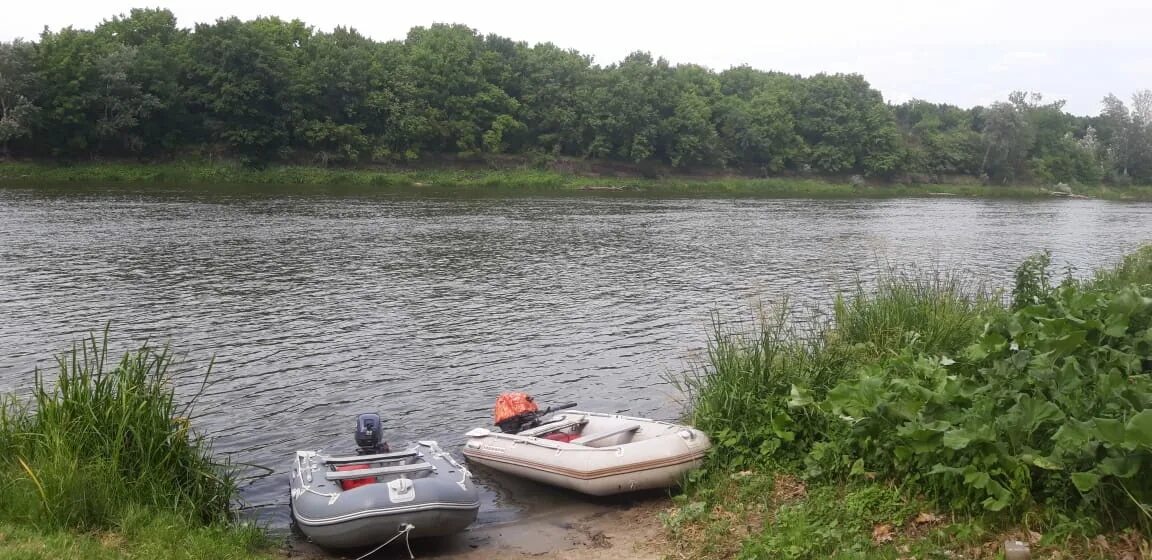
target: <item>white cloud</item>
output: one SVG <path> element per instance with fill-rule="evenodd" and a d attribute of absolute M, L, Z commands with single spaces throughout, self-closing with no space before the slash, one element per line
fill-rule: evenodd
<path fill-rule="evenodd" d="M 1016 71 L 1022 68 L 1031 68 L 1052 66 L 1055 62 L 1049 54 L 1044 52 L 1030 51 L 1009 51 L 1000 57 L 999 61 L 989 68 L 994 72 L 1007 72 Z"/>

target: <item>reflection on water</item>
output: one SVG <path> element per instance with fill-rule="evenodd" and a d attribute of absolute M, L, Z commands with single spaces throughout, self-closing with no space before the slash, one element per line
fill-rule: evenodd
<path fill-rule="evenodd" d="M 711 311 L 732 319 L 747 317 L 753 300 L 824 302 L 832 288 L 870 279 L 885 261 L 967 270 L 997 286 L 1008 287 L 1013 267 L 1024 257 L 1043 248 L 1053 249 L 1055 262 L 1086 269 L 1110 262 L 1152 236 L 1152 205 L 1077 200 L 1040 202 L 948 200 L 836 201 L 595 197 L 521 198 L 404 196 L 361 191 L 335 192 L 217 189 L 209 191 L 121 189 L 0 189 L 0 390 L 26 389 L 35 366 L 50 367 L 53 354 L 108 321 L 121 345 L 147 338 L 187 351 L 189 368 L 202 371 L 214 354 L 216 383 L 200 403 L 200 427 L 218 437 L 217 449 L 275 472 L 248 480 L 243 497 L 274 525 L 287 521 L 287 462 L 294 449 L 351 445 L 352 417 L 363 410 L 382 413 L 393 444 L 433 437 L 449 448 L 460 445 L 467 429 L 490 422 L 490 405 L 501 390 L 526 389 L 545 402 L 578 401 L 583 408 L 673 419 L 683 410 L 662 376 L 679 370 L 705 346 Z M 480 473 L 489 486 L 481 520 L 503 520 L 521 508 L 555 499 L 552 490 Z"/>

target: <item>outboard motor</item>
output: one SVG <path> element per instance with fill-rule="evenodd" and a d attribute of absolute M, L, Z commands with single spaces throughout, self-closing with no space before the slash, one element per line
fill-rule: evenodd
<path fill-rule="evenodd" d="M 521 392 L 502 393 L 497 399 L 494 409 L 494 423 L 504 433 L 516 433 L 539 425 L 539 409 L 532 396 Z"/>
<path fill-rule="evenodd" d="M 564 409 L 575 407 L 577 403 L 573 402 L 540 410 L 533 397 L 525 393 L 518 392 L 502 393 L 497 399 L 494 409 L 494 424 L 504 433 L 516 434 L 522 431 L 540 426 L 544 417 L 551 413 Z"/>
<path fill-rule="evenodd" d="M 375 413 L 362 413 L 357 416 L 357 420 L 355 432 L 355 441 L 357 445 L 357 454 L 361 455 L 365 455 L 389 452 L 389 448 L 387 443 L 382 441 L 382 429 L 380 416 Z"/>

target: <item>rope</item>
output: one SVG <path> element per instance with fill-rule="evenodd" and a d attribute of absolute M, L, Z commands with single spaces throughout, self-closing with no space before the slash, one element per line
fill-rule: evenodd
<path fill-rule="evenodd" d="M 365 554 L 354 560 L 363 560 L 380 550 L 401 536 L 405 536 L 405 543 L 409 553 L 410 557 L 414 560 L 414 555 L 411 550 L 408 535 L 414 527 L 412 524 L 405 523 L 397 534 L 387 541 Z"/>
<path fill-rule="evenodd" d="M 325 493 L 314 490 L 311 487 L 304 479 L 302 474 L 296 471 L 295 470 L 292 474 L 297 476 L 300 480 L 301 484 L 300 491 L 306 492 L 321 496 L 329 499 L 329 505 L 334 504 L 341 494 L 339 493 Z"/>

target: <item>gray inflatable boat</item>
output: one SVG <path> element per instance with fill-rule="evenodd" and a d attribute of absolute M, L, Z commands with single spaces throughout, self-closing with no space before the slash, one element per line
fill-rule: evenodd
<path fill-rule="evenodd" d="M 475 520 L 480 506 L 478 492 L 468 470 L 432 441 L 421 441 L 416 445 L 399 452 L 363 453 L 380 446 L 361 446 L 359 455 L 331 456 L 315 451 L 298 451 L 291 472 L 291 504 L 293 520 L 301 532 L 316 544 L 326 548 L 358 548 L 384 544 L 402 535 L 410 538 L 444 536 L 462 531 Z M 361 433 L 365 420 L 358 419 L 357 442 L 361 443 Z M 378 443 L 378 416 L 374 430 Z"/>

